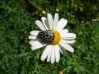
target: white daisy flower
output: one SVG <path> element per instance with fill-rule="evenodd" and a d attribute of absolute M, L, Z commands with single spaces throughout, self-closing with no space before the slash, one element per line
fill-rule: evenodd
<path fill-rule="evenodd" d="M 42 22 L 38 20 L 35 21 L 35 22 L 37 25 L 42 31 L 35 30 L 30 32 L 29 40 L 30 39 L 31 39 L 29 43 L 31 45 L 31 49 L 34 50 L 38 49 L 44 46 L 46 46 L 46 47 L 42 55 L 41 54 L 41 59 L 43 62 L 46 58 L 47 59 L 47 63 L 48 62 L 54 63 L 55 61 L 58 62 L 59 62 L 60 58 L 60 54 L 61 52 L 64 56 L 66 53 L 66 51 L 73 52 L 74 52 L 74 49 L 68 44 L 72 44 L 76 41 L 74 40 L 76 37 L 77 36 L 73 33 L 69 33 L 67 29 L 64 29 L 64 28 L 67 24 L 67 20 L 63 18 L 62 17 L 59 21 L 59 16 L 56 12 L 53 20 L 53 18 L 51 14 L 47 14 L 47 18 L 43 17 L 41 18 Z"/>

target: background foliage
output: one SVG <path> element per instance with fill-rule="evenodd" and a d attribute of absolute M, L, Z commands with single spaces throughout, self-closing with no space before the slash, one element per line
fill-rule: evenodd
<path fill-rule="evenodd" d="M 99 72 L 99 26 L 99 4 L 99 0 L 52 0 L 54 1 L 50 0 L 0 0 L 0 74 L 59 74 L 57 73 L 62 74 L 62 72 L 65 74 L 98 74 Z M 68 25 L 65 27 L 67 28 L 71 31 L 69 32 L 74 32 L 77 36 L 76 41 L 77 42 L 71 46 L 75 49 L 75 52 L 73 54 L 69 52 L 68 52 L 66 56 L 62 56 L 61 54 L 61 58 L 60 62 L 52 64 L 48 63 L 45 60 L 44 62 L 40 61 L 40 57 L 42 53 L 44 48 L 42 48 L 39 50 L 31 51 L 28 38 L 30 30 L 39 29 L 34 22 L 37 19 L 41 20 L 39 19 L 43 16 L 46 16 L 46 14 L 47 13 L 51 13 L 53 16 L 55 12 L 59 13 L 60 17 L 66 18 L 68 21 Z M 46 13 L 44 13 L 42 13 L 43 10 L 47 12 Z M 92 19 L 97 19 L 96 21 L 92 21 Z M 58 12 L 57 10 L 58 8 Z"/>

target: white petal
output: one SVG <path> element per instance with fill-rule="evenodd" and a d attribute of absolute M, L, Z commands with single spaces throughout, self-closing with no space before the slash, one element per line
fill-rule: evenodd
<path fill-rule="evenodd" d="M 36 40 L 37 41 L 29 41 L 29 43 L 30 45 L 35 47 L 36 46 L 42 46 L 43 44 Z"/>
<path fill-rule="evenodd" d="M 41 19 L 46 30 L 49 30 L 48 20 L 44 17 L 41 18 Z"/>
<path fill-rule="evenodd" d="M 54 45 L 52 49 L 51 59 L 51 63 L 54 63 L 55 61 L 55 50 Z"/>
<path fill-rule="evenodd" d="M 44 46 L 42 45 L 37 45 L 30 48 L 33 50 L 35 50 L 40 48 Z"/>
<path fill-rule="evenodd" d="M 55 14 L 53 24 L 53 29 L 56 29 L 57 27 L 57 25 L 59 20 L 59 16 L 56 12 Z"/>
<path fill-rule="evenodd" d="M 46 30 L 42 22 L 38 20 L 35 21 L 35 22 L 39 28 L 43 31 L 44 30 Z"/>
<path fill-rule="evenodd" d="M 66 49 L 65 49 L 61 46 L 59 46 L 59 48 L 60 52 L 64 55 L 66 55 Z"/>
<path fill-rule="evenodd" d="M 73 33 L 68 33 L 64 34 L 61 34 L 61 37 L 64 39 L 75 39 L 76 37 L 77 36 Z"/>
<path fill-rule="evenodd" d="M 52 44 L 51 46 L 51 50 L 50 48 L 49 53 L 47 58 L 47 62 L 50 62 L 51 60 L 52 48 Z"/>
<path fill-rule="evenodd" d="M 60 33 L 61 36 L 63 36 L 68 33 L 68 30 L 67 29 L 63 29 Z"/>
<path fill-rule="evenodd" d="M 65 43 L 72 44 L 76 41 L 75 40 L 63 39 L 60 40 Z"/>
<path fill-rule="evenodd" d="M 36 31 L 30 31 L 30 34 L 33 35 L 38 36 L 36 35 L 40 32 L 38 31 L 34 30 Z"/>
<path fill-rule="evenodd" d="M 55 45 L 55 54 L 56 62 L 59 62 L 60 58 L 60 56 L 59 45 Z"/>
<path fill-rule="evenodd" d="M 52 30 L 53 20 L 53 18 L 51 14 L 47 14 L 47 16 L 49 24 L 50 30 Z"/>
<path fill-rule="evenodd" d="M 35 50 L 44 46 L 46 46 L 46 44 L 43 44 L 36 40 L 37 41 L 29 41 L 29 43 L 32 47 L 30 48 L 33 50 Z"/>
<path fill-rule="evenodd" d="M 57 30 L 60 31 L 66 26 L 67 22 L 67 20 L 62 18 L 63 19 L 60 19 L 58 23 Z"/>
<path fill-rule="evenodd" d="M 51 50 L 51 45 L 48 45 L 45 49 L 41 57 L 42 62 L 44 60 L 45 60 L 48 55 L 50 50 Z"/>
<path fill-rule="evenodd" d="M 69 45 L 63 42 L 60 42 L 60 45 L 67 50 L 71 52 L 74 52 L 74 49 Z"/>
<path fill-rule="evenodd" d="M 31 36 L 31 35 L 27 38 L 32 39 L 36 39 L 36 36 Z"/>

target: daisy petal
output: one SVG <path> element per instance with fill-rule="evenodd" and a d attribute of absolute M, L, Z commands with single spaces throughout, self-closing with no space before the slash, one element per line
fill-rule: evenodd
<path fill-rule="evenodd" d="M 76 41 L 75 40 L 71 40 L 67 39 L 69 40 L 64 39 L 60 40 L 65 43 L 72 44 Z"/>
<path fill-rule="evenodd" d="M 39 28 L 43 31 L 44 30 L 46 30 L 42 22 L 38 20 L 35 21 L 35 22 Z"/>
<path fill-rule="evenodd" d="M 74 52 L 74 49 L 69 45 L 63 42 L 60 42 L 60 45 L 67 50 L 71 52 Z"/>
<path fill-rule="evenodd" d="M 53 24 L 53 29 L 56 29 L 59 19 L 59 17 L 57 13 L 55 13 Z"/>
<path fill-rule="evenodd" d="M 55 50 L 54 45 L 52 49 L 51 59 L 51 63 L 54 63 L 55 61 Z"/>
<path fill-rule="evenodd" d="M 68 33 L 64 34 L 61 34 L 61 37 L 64 39 L 75 39 L 76 37 L 77 36 L 73 33 Z"/>
<path fill-rule="evenodd" d="M 49 30 L 48 27 L 49 29 L 48 25 L 49 27 L 47 19 L 44 17 L 41 18 L 41 19 L 43 23 L 45 28 L 47 29 L 45 30 Z"/>
<path fill-rule="evenodd" d="M 27 38 L 32 39 L 36 39 L 36 36 L 31 36 L 31 35 Z"/>
<path fill-rule="evenodd" d="M 66 54 L 66 50 L 61 46 L 59 46 L 59 49 L 61 53 L 65 56 Z"/>
<path fill-rule="evenodd" d="M 31 47 L 32 50 L 35 50 L 44 46 L 42 45 L 37 46 L 39 45 Z"/>
<path fill-rule="evenodd" d="M 60 58 L 60 56 L 59 45 L 55 45 L 55 54 L 56 62 L 59 62 Z"/>
<path fill-rule="evenodd" d="M 53 20 L 53 18 L 51 14 L 47 14 L 49 26 L 50 28 L 50 30 L 52 30 Z"/>
<path fill-rule="evenodd" d="M 36 35 L 40 32 L 38 31 L 34 30 L 36 31 L 30 31 L 30 34 L 33 35 L 38 36 Z"/>
<path fill-rule="evenodd" d="M 50 48 L 49 53 L 47 58 L 47 62 L 50 62 L 51 58 L 52 50 L 52 44 L 51 46 L 51 50 Z"/>
<path fill-rule="evenodd" d="M 60 32 L 61 36 L 63 36 L 68 33 L 68 30 L 66 29 L 64 29 Z"/>
<path fill-rule="evenodd" d="M 60 31 L 66 26 L 67 22 L 67 20 L 62 18 L 63 19 L 59 19 L 61 20 L 59 21 L 57 26 L 57 30 Z"/>
<path fill-rule="evenodd" d="M 42 62 L 44 60 L 45 60 L 48 55 L 50 50 L 51 50 L 51 45 L 48 45 L 45 49 L 41 57 Z"/>
<path fill-rule="evenodd" d="M 32 46 L 42 46 L 43 44 L 36 40 L 37 41 L 29 41 L 29 44 Z"/>

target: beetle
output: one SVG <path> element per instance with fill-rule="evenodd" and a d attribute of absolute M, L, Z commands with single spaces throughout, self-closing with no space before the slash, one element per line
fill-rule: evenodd
<path fill-rule="evenodd" d="M 42 41 L 48 42 L 53 41 L 55 36 L 53 32 L 51 30 L 48 30 L 44 31 L 40 31 L 37 36 L 38 39 Z"/>

